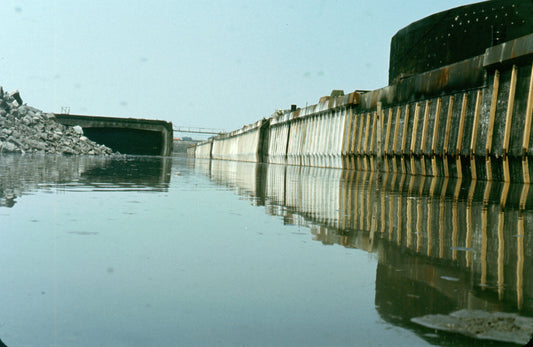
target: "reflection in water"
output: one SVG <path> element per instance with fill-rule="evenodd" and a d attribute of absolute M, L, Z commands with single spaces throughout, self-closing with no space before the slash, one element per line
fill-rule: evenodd
<path fill-rule="evenodd" d="M 52 188 L 60 188 L 66 190 L 86 189 L 91 186 L 94 191 L 104 186 L 107 190 L 142 190 L 165 191 L 170 181 L 171 158 L 155 157 L 113 156 L 81 156 L 23 155 L 0 155 L 0 207 L 14 207 L 17 197 L 38 190 L 48 190 Z"/>
<path fill-rule="evenodd" d="M 235 189 L 241 194 L 266 207 L 267 213 L 282 216 L 285 222 L 308 226 L 317 241 L 327 244 L 338 244 L 377 253 L 378 260 L 375 300 L 376 309 L 384 319 L 396 325 L 407 327 L 428 340 L 427 331 L 411 322 L 411 318 L 429 314 L 448 313 L 462 309 L 479 309 L 487 311 L 515 312 L 523 316 L 533 316 L 533 236 L 529 231 L 533 229 L 533 194 L 531 186 L 479 181 L 466 181 L 444 178 L 429 178 L 399 175 L 386 175 L 379 181 L 370 173 L 305 167 L 219 161 L 197 160 L 188 162 L 196 170 L 209 176 L 218 183 Z"/>

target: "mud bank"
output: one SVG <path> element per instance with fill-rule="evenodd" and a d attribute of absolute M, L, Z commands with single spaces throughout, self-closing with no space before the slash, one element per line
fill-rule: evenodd
<path fill-rule="evenodd" d="M 0 153 L 46 153 L 76 155 L 93 155 L 112 154 L 112 150 L 106 146 L 95 143 L 84 136 L 81 127 L 72 126 L 65 126 L 57 122 L 54 115 L 24 104 L 18 91 L 10 93 L 4 92 L 0 86 Z"/>

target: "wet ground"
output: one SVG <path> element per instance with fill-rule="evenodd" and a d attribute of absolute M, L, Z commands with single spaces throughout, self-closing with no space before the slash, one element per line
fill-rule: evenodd
<path fill-rule="evenodd" d="M 417 317 L 445 315 L 464 309 L 486 312 L 502 312 L 533 318 L 533 194 L 527 186 L 401 176 L 376 177 L 372 173 L 234 162 L 148 157 L 80 157 L 0 155 L 0 229 L 3 294 L 0 318 L 0 339 L 9 346 L 40 346 L 260 345 L 474 345 L 501 344 L 417 324 Z"/>

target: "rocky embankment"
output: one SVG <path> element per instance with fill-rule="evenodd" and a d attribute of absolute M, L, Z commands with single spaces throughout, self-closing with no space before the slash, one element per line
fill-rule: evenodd
<path fill-rule="evenodd" d="M 23 104 L 19 92 L 7 93 L 0 86 L 0 153 L 50 153 L 76 155 L 86 154 L 90 155 L 111 154 L 112 150 L 106 146 L 97 144 L 84 136 L 81 127 L 76 126 L 72 127 L 62 125 L 56 121 L 54 115 Z"/>

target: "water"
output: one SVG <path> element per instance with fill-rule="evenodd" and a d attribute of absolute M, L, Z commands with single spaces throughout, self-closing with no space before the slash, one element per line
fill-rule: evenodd
<path fill-rule="evenodd" d="M 529 187 L 390 176 L 378 180 L 370 173 L 276 165 L 151 157 L 108 158 L 0 155 L 0 228 L 2 276 L 0 339 L 9 346 L 109 346 L 248 345 L 259 346 L 446 345 L 488 343 L 419 326 L 409 319 L 429 314 L 446 314 L 464 308 L 517 313 L 523 316 L 533 316 L 533 268 L 532 241 L 533 212 Z"/>

